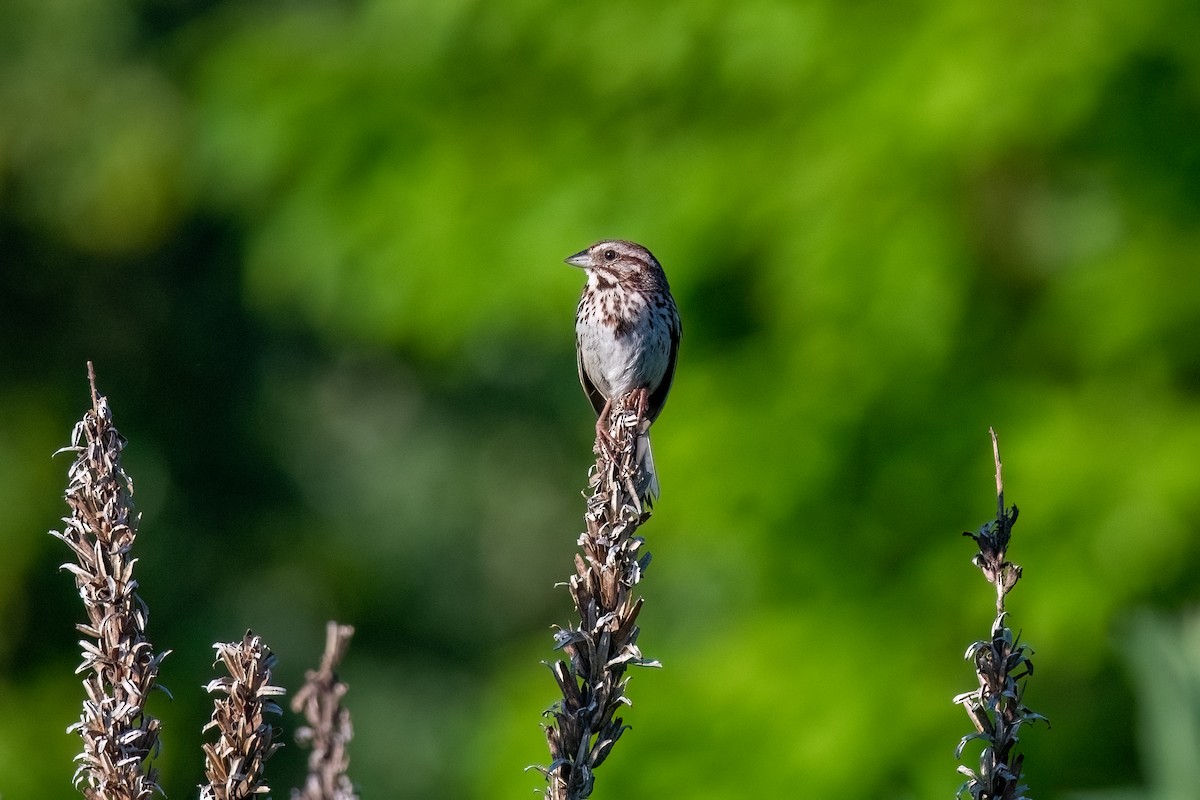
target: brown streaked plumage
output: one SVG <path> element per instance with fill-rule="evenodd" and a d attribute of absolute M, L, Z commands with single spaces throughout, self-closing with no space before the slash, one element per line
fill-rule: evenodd
<path fill-rule="evenodd" d="M 576 313 L 576 342 L 579 379 L 597 415 L 597 433 L 603 441 L 610 403 L 631 392 L 642 391 L 639 401 L 648 421 L 655 421 L 663 409 L 674 375 L 681 336 L 680 318 L 663 269 L 649 250 L 639 244 L 621 240 L 604 240 L 566 259 L 567 263 L 584 269 L 588 277 Z M 659 493 L 647 436 L 641 445 L 649 495 L 655 496 Z"/>

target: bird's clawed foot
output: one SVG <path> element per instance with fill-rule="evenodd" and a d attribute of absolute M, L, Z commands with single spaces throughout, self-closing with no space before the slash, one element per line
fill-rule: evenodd
<path fill-rule="evenodd" d="M 609 432 L 610 416 L 614 409 L 614 402 L 610 399 L 605 402 L 596 424 L 597 445 L 603 455 L 615 460 L 619 452 L 618 443 Z M 634 391 L 629 395 L 639 426 L 647 425 L 648 397 L 648 391 L 643 388 Z"/>

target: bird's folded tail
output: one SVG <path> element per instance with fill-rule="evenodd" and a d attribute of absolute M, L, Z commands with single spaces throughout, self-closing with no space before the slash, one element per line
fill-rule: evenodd
<path fill-rule="evenodd" d="M 638 433 L 635 448 L 635 459 L 641 479 L 638 489 L 642 503 L 648 508 L 660 497 L 660 487 L 655 469 L 653 457 L 648 430 L 647 422 Z"/>

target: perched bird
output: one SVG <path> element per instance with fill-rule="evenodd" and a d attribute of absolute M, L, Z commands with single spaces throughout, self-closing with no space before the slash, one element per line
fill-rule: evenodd
<path fill-rule="evenodd" d="M 638 412 L 651 423 L 660 415 L 673 379 L 681 336 L 681 321 L 663 269 L 655 257 L 643 246 L 623 240 L 604 240 L 564 260 L 569 264 L 586 270 L 587 279 L 576 313 L 576 344 L 579 379 L 598 417 L 596 429 L 602 444 L 611 441 L 606 429 L 611 404 L 628 393 L 638 391 Z M 647 433 L 641 434 L 636 447 L 648 498 L 658 498 L 659 490 Z"/>

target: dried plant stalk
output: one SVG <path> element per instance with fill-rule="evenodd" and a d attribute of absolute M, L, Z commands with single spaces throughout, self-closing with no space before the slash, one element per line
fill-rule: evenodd
<path fill-rule="evenodd" d="M 284 689 L 271 685 L 271 671 L 277 659 L 250 630 L 240 642 L 214 644 L 219 660 L 230 675 L 212 680 L 205 688 L 209 693 L 221 695 L 214 700 L 214 712 L 204 731 L 215 728 L 220 733 L 217 742 L 204 744 L 207 782 L 201 789 L 201 800 L 241 800 L 270 791 L 264 779 L 264 764 L 280 746 L 275 740 L 279 733 L 264 719 L 267 714 L 281 715 L 281 708 L 270 698 L 284 695 Z"/>
<path fill-rule="evenodd" d="M 569 656 L 550 665 L 563 696 L 547 713 L 552 719 L 546 730 L 552 763 L 541 770 L 548 778 L 547 800 L 577 800 L 591 796 L 595 770 L 606 758 L 626 727 L 617 713 L 628 701 L 626 668 L 631 665 L 660 666 L 644 658 L 636 644 L 639 631 L 636 621 L 644 600 L 634 592 L 651 558 L 641 551 L 645 541 L 634 533 L 651 515 L 641 502 L 639 488 L 645 484 L 637 451 L 639 435 L 647 430 L 649 423 L 637 415 L 633 394 L 616 402 L 607 427 L 612 443 L 596 442 L 597 461 L 590 477 L 590 490 L 585 517 L 586 529 L 578 541 L 583 553 L 575 555 L 575 572 L 567 583 L 580 623 L 555 633 L 556 647 Z"/>
<path fill-rule="evenodd" d="M 350 713 L 341 702 L 348 689 L 348 685 L 340 681 L 335 671 L 345 654 L 354 631 L 353 627 L 330 621 L 327 625 L 326 645 L 319 669 L 307 671 L 305 685 L 294 697 L 291 704 L 293 711 L 304 714 L 308 724 L 295 732 L 298 744 L 312 747 L 308 761 L 308 773 L 303 790 L 292 789 L 291 800 L 359 800 L 346 773 L 349 763 L 347 747 L 353 735 Z"/>
<path fill-rule="evenodd" d="M 127 442 L 113 425 L 108 401 L 96 391 L 93 364 L 88 363 L 92 407 L 74 428 L 71 446 L 63 449 L 78 454 L 70 470 L 65 499 L 71 510 L 62 532 L 50 531 L 70 547 L 78 561 L 61 566 L 72 573 L 89 621 L 76 627 L 86 638 L 80 642 L 84 657 L 76 672 L 85 674 L 83 685 L 86 695 L 80 720 L 67 729 L 82 736 L 83 751 L 76 759 L 80 764 L 72 780 L 89 800 L 141 800 L 160 790 L 156 772 L 148 763 L 158 754 L 160 722 L 143 709 L 148 695 L 155 687 L 160 664 L 168 653 L 155 654 L 145 632 L 149 612 L 137 591 L 132 553 L 139 521 L 132 504 L 133 484 L 121 466 L 121 452 Z"/>
<path fill-rule="evenodd" d="M 968 742 L 978 738 L 985 743 L 978 772 L 962 765 L 957 770 L 969 778 L 959 789 L 959 796 L 968 795 L 974 800 L 1028 800 L 1027 786 L 1020 782 L 1024 756 L 1016 751 L 1020 728 L 1027 723 L 1045 719 L 1022 704 L 1026 680 L 1033 672 L 1033 664 L 1029 657 L 1031 650 L 1006 624 L 1005 598 L 1022 576 L 1022 567 L 1008 561 L 1006 556 L 1018 510 L 1015 505 L 1005 509 L 1002 470 L 997 435 L 990 429 L 993 448 L 997 497 L 997 515 L 977 532 L 963 532 L 977 543 L 979 550 L 972 560 L 996 590 L 996 614 L 989 639 L 975 642 L 966 651 L 966 659 L 974 662 L 980 688 L 954 697 L 954 702 L 962 705 L 977 730 L 960 741 L 955 754 L 958 759 Z"/>

